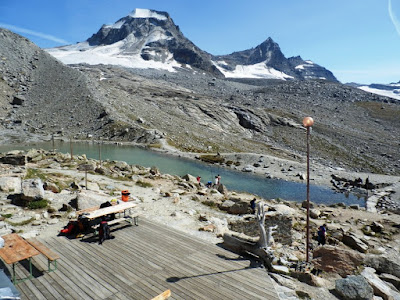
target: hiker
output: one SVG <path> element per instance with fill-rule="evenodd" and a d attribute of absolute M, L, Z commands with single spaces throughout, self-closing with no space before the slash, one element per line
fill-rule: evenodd
<path fill-rule="evenodd" d="M 221 182 L 221 177 L 218 173 L 217 178 L 217 184 L 219 185 Z"/>
<path fill-rule="evenodd" d="M 112 238 L 110 234 L 110 228 L 107 222 L 108 221 L 101 221 L 99 229 L 99 244 L 102 244 L 104 240 Z"/>
<path fill-rule="evenodd" d="M 318 245 L 325 245 L 326 241 L 326 224 L 323 224 L 323 225 L 319 227 L 318 232 L 317 241 L 318 239 Z"/>
<path fill-rule="evenodd" d="M 218 181 L 218 176 L 215 176 L 214 186 L 216 186 L 220 183 L 218 183 L 219 179 Z"/>
<path fill-rule="evenodd" d="M 199 185 L 201 181 L 201 177 L 200 176 L 196 176 L 198 177 L 196 178 L 198 183 Z"/>
<path fill-rule="evenodd" d="M 209 180 L 206 185 L 207 188 L 211 188 L 212 184 L 211 180 L 210 182 Z"/>
<path fill-rule="evenodd" d="M 254 199 L 250 201 L 250 207 L 252 211 L 253 215 L 255 213 L 256 203 L 256 198 L 254 198 Z"/>

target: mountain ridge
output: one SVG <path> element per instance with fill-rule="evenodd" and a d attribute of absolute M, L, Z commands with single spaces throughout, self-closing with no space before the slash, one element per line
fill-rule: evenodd
<path fill-rule="evenodd" d="M 73 45 L 47 49 L 48 52 L 67 64 L 83 63 L 96 64 L 93 56 L 101 54 L 97 62 L 134 68 L 155 68 L 173 71 L 180 69 L 192 69 L 207 73 L 217 77 L 268 78 L 286 80 L 296 79 L 300 80 L 311 79 L 323 79 L 337 82 L 335 76 L 328 70 L 310 61 L 303 61 L 300 56 L 290 58 L 286 58 L 280 49 L 279 45 L 270 38 L 253 48 L 224 55 L 212 55 L 201 49 L 184 36 L 167 12 L 144 9 L 137 9 L 129 15 L 120 19 L 111 25 L 103 25 L 98 32 L 94 34 L 84 42 Z"/>

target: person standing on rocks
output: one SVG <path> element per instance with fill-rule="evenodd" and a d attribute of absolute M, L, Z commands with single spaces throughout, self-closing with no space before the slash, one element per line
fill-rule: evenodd
<path fill-rule="evenodd" d="M 215 176 L 214 185 L 214 186 L 218 186 L 219 183 L 217 182 L 219 182 L 218 177 L 219 176 Z"/>
<path fill-rule="evenodd" d="M 320 226 L 318 230 L 318 234 L 317 238 L 318 242 L 318 245 L 325 245 L 326 243 L 326 224 L 324 224 Z"/>

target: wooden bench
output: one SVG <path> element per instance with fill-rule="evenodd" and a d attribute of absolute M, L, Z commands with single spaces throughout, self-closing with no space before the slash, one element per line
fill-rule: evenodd
<path fill-rule="evenodd" d="M 57 270 L 57 259 L 60 259 L 59 255 L 54 252 L 47 247 L 35 238 L 26 239 L 26 241 L 33 247 L 48 258 L 48 272 L 51 272 Z M 50 267 L 53 265 L 53 268 Z"/>
<path fill-rule="evenodd" d="M 138 226 L 138 219 L 140 214 L 139 213 L 135 213 L 130 215 L 114 219 L 114 220 L 107 221 L 107 223 L 109 226 L 125 221 L 129 223 L 129 224 L 133 224 L 137 226 Z M 100 226 L 100 224 L 98 224 L 94 226 L 94 229 L 97 230 Z"/>

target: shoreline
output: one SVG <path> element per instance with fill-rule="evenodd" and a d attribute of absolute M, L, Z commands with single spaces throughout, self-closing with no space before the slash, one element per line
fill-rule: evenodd
<path fill-rule="evenodd" d="M 195 161 L 199 161 L 201 155 L 215 156 L 219 155 L 227 161 L 241 162 L 239 166 L 220 164 L 205 163 L 210 165 L 214 165 L 229 170 L 233 170 L 272 179 L 277 179 L 286 181 L 306 184 L 306 163 L 293 160 L 286 158 L 281 158 L 266 154 L 250 153 L 215 153 L 210 152 L 206 153 L 200 153 L 184 152 L 169 145 L 163 138 L 160 142 L 161 147 L 159 148 L 133 142 L 117 141 L 100 141 L 105 144 L 112 144 L 124 146 L 131 146 L 169 155 L 174 157 L 183 158 Z M 400 176 L 350 171 L 337 167 L 323 165 L 310 157 L 310 184 L 331 189 L 339 193 L 352 193 L 358 197 L 368 199 L 368 197 L 384 192 L 390 193 L 393 200 L 400 203 Z M 357 194 L 358 190 L 353 190 L 350 188 L 341 190 L 336 187 L 331 179 L 334 177 L 344 178 L 349 181 L 353 181 L 359 178 L 364 182 L 368 181 L 380 187 L 372 190 L 363 195 Z M 47 136 L 41 140 L 37 137 L 30 141 L 32 144 L 37 143 L 47 143 L 51 142 L 51 137 Z M 71 142 L 86 143 L 98 143 L 100 140 L 75 140 Z M 69 140 L 61 137 L 55 137 L 55 141 L 69 143 Z M 13 144 L 20 145 L 20 143 L 9 143 L 10 147 Z M 246 168 L 252 171 L 246 172 L 242 170 Z M 305 158 L 300 159 L 305 161 Z"/>

